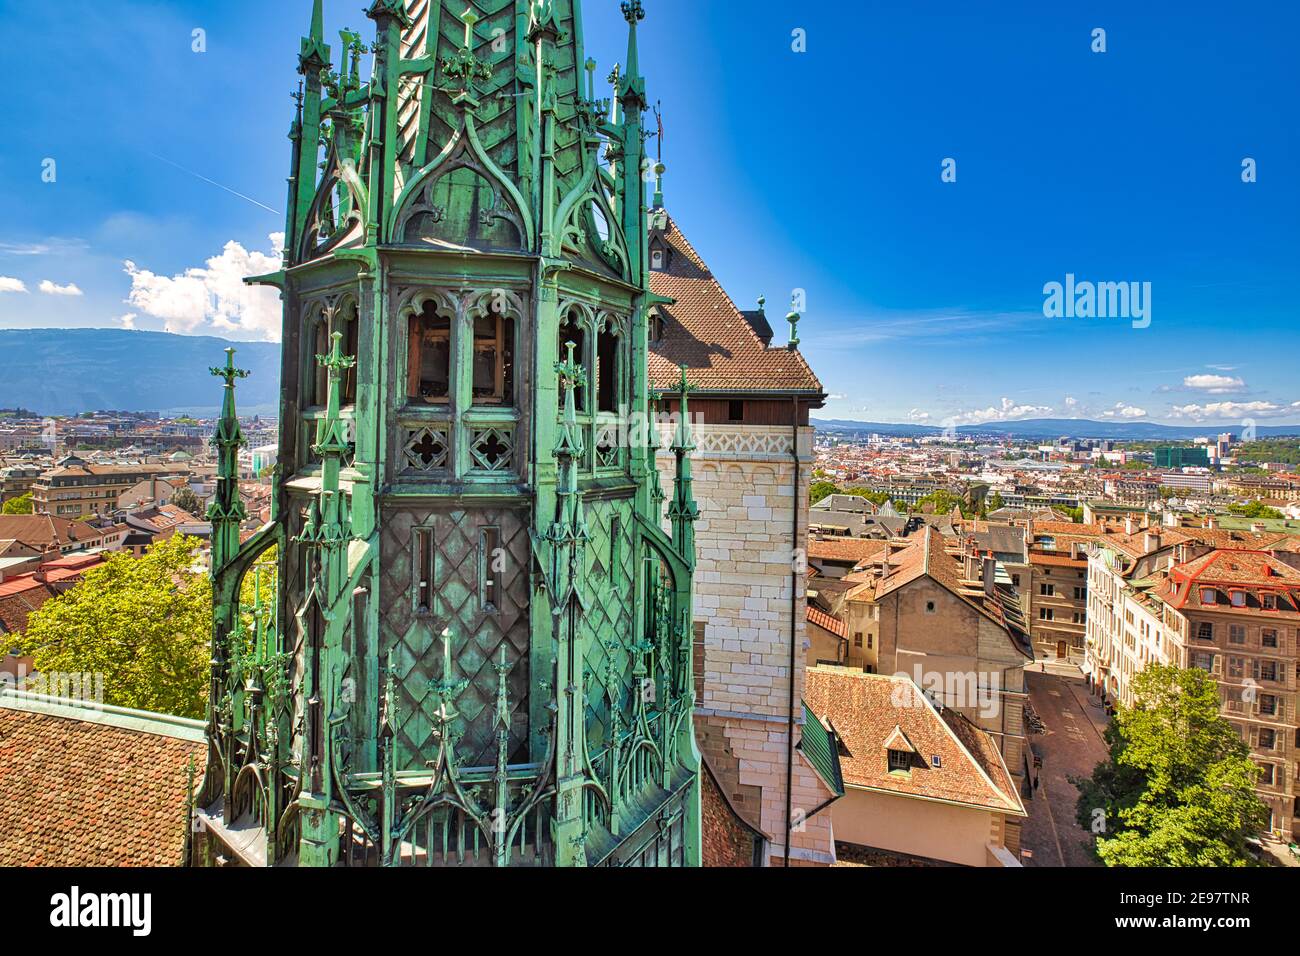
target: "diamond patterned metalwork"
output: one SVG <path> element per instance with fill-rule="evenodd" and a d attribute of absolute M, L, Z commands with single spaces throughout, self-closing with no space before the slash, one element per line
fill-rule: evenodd
<path fill-rule="evenodd" d="M 586 513 L 591 538 L 588 548 L 590 567 L 588 576 L 589 606 L 578 627 L 584 641 L 588 685 L 592 690 L 587 696 L 589 750 L 594 754 L 605 747 L 612 724 L 605 692 L 611 654 L 614 658 L 613 672 L 617 681 L 616 696 L 623 714 L 630 712 L 632 685 L 630 648 L 634 626 L 633 618 L 635 570 L 631 531 L 634 519 L 631 499 L 591 502 Z M 628 719 L 624 716 L 621 724 L 626 730 Z M 613 546 L 616 534 L 619 539 L 618 547 Z M 618 560 L 618 568 L 611 567 L 614 560 Z"/>
<path fill-rule="evenodd" d="M 457 755 L 462 766 L 487 766 L 495 762 L 496 742 L 492 720 L 498 680 L 492 666 L 506 646 L 511 712 L 509 747 L 512 761 L 527 763 L 529 678 L 528 577 L 530 550 L 526 516 L 520 512 L 492 509 L 475 511 L 385 511 L 381 535 L 380 660 L 391 660 L 397 693 L 396 734 L 399 770 L 421 769 L 436 745 L 431 740 L 438 700 L 430 684 L 443 676 L 442 631 L 452 629 L 453 674 L 470 682 L 454 703 L 459 713 Z M 486 611 L 480 606 L 478 581 L 480 532 L 487 527 L 499 529 L 505 564 L 499 610 Z M 417 528 L 431 529 L 434 546 L 433 614 L 417 615 L 412 592 L 414 580 L 412 537 Z"/>

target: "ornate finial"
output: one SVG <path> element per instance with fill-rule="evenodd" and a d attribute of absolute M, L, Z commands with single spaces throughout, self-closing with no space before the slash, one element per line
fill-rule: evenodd
<path fill-rule="evenodd" d="M 441 720 L 445 723 L 455 719 L 458 715 L 454 702 L 470 683 L 467 679 L 454 677 L 452 653 L 452 634 L 449 627 L 442 633 L 443 653 L 443 671 L 441 677 L 430 681 L 430 689 L 441 702 L 439 713 Z"/>
<path fill-rule="evenodd" d="M 652 208 L 656 210 L 663 209 L 664 205 L 663 178 L 666 171 L 666 165 L 661 161 L 655 164 L 654 169 L 656 180 L 656 189 L 653 197 Z"/>
<path fill-rule="evenodd" d="M 764 295 L 760 295 L 757 300 L 758 310 L 761 314 L 765 314 L 765 309 L 766 299 Z"/>
<path fill-rule="evenodd" d="M 236 349 L 227 347 L 226 352 L 227 359 L 224 367 L 210 367 L 211 374 L 225 379 L 227 388 L 233 388 L 235 380 L 249 377 L 251 373 L 245 370 L 235 368 L 233 359 Z"/>
<path fill-rule="evenodd" d="M 634 24 L 645 19 L 645 12 L 642 4 L 642 0 L 629 0 L 620 4 L 623 15 L 629 24 Z"/>
<path fill-rule="evenodd" d="M 492 67 L 477 58 L 474 52 L 475 47 L 474 26 L 481 18 L 468 6 L 460 18 L 465 25 L 465 36 L 463 45 L 456 55 L 443 59 L 442 68 L 443 74 L 453 81 L 462 82 L 462 93 L 472 94 L 473 81 L 477 79 L 486 81 L 492 77 Z"/>
<path fill-rule="evenodd" d="M 677 385 L 677 390 L 685 399 L 688 394 L 696 392 L 697 388 L 689 383 L 688 376 L 688 367 L 684 364 L 680 366 L 680 379 Z"/>
<path fill-rule="evenodd" d="M 792 296 L 791 303 L 791 311 L 787 316 L 787 320 L 790 324 L 790 334 L 789 349 L 798 349 L 799 343 L 798 333 L 797 329 L 801 316 L 797 310 L 798 301 L 797 296 Z"/>
<path fill-rule="evenodd" d="M 563 362 L 557 363 L 555 368 L 561 379 L 562 388 L 570 389 L 584 387 L 586 383 L 586 370 L 575 358 L 576 343 L 571 341 L 566 343 L 567 359 Z"/>

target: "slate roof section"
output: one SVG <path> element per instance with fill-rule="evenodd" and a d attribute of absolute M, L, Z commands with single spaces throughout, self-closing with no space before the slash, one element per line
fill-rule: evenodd
<path fill-rule="evenodd" d="M 910 679 L 830 667 L 814 667 L 807 669 L 806 708 L 831 727 L 848 752 L 839 758 L 845 787 L 878 791 L 909 797 L 937 800 L 1019 816 L 1026 815 L 1013 781 L 992 738 L 958 713 L 945 708 L 941 715 Z M 887 742 L 902 734 L 918 754 L 910 773 L 889 772 Z"/>
<path fill-rule="evenodd" d="M 206 753 L 200 724 L 115 709 L 95 713 L 70 705 L 29 704 L 22 695 L 8 693 L 0 696 L 0 866 L 57 866 L 112 867 L 175 866 L 181 863 L 184 843 L 187 772 L 190 759 L 194 760 L 196 782 L 202 778 Z"/>
<path fill-rule="evenodd" d="M 649 372 L 652 387 L 671 394 L 680 381 L 680 366 L 686 365 L 689 383 L 702 391 L 729 394 L 777 392 L 806 394 L 810 399 L 821 400 L 825 395 L 822 385 L 798 350 L 766 347 L 752 322 L 736 305 L 666 211 L 656 210 L 651 220 L 664 228 L 652 228 L 652 242 L 662 241 L 668 253 L 666 270 L 650 272 L 650 286 L 653 293 L 676 300 L 675 304 L 658 306 L 663 322 L 663 339 L 650 345 Z"/>

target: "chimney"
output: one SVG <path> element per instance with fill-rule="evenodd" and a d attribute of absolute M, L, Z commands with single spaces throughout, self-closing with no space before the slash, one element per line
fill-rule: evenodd
<path fill-rule="evenodd" d="M 983 579 L 985 596 L 994 597 L 996 586 L 995 576 L 996 570 L 996 560 L 991 556 L 984 558 L 983 565 Z"/>
<path fill-rule="evenodd" d="M 1125 516 L 1125 533 L 1128 535 L 1132 535 L 1136 533 L 1137 529 L 1137 523 L 1131 514 Z"/>
<path fill-rule="evenodd" d="M 1161 546 L 1161 535 L 1158 531 L 1148 530 L 1144 539 L 1144 551 L 1149 554 L 1159 550 Z"/>
<path fill-rule="evenodd" d="M 1251 531 L 1255 533 L 1264 533 L 1266 530 L 1266 525 L 1262 522 L 1256 522 L 1251 524 Z"/>
<path fill-rule="evenodd" d="M 1217 530 L 1219 526 L 1217 516 L 1211 515 L 1206 518 L 1205 526 L 1207 530 Z"/>
<path fill-rule="evenodd" d="M 32 579 L 35 583 L 44 584 L 48 583 L 48 572 L 42 568 L 37 570 L 32 573 Z"/>

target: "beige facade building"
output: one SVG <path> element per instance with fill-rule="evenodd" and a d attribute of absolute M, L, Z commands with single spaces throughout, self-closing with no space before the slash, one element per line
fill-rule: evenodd
<path fill-rule="evenodd" d="M 848 665 L 911 678 L 937 702 L 966 716 L 994 738 L 1010 771 L 1019 780 L 1025 773 L 1026 750 L 1023 711 L 1027 697 L 1023 669 L 1033 658 L 1018 596 L 1009 579 L 992 556 L 964 549 L 960 539 L 945 539 L 937 530 L 928 527 L 906 540 L 889 542 L 888 549 L 843 580 L 855 586 L 844 597 L 842 615 L 850 641 Z M 863 648 L 856 647 L 858 633 L 863 634 Z"/>
<path fill-rule="evenodd" d="M 823 723 L 838 748 L 844 796 L 832 804 L 830 812 L 837 841 L 914 862 L 932 862 L 977 867 L 1019 867 L 1021 824 L 1026 815 L 1015 781 L 994 738 L 957 711 L 933 703 L 910 679 L 839 668 L 815 667 L 808 670 L 807 696 L 810 712 Z"/>
<path fill-rule="evenodd" d="M 36 512 L 71 519 L 89 515 L 105 515 L 117 510 L 120 497 L 139 483 L 151 478 L 184 473 L 188 470 L 172 465 L 94 465 L 77 458 L 66 458 L 52 470 L 44 474 L 32 485 L 33 505 Z"/>

